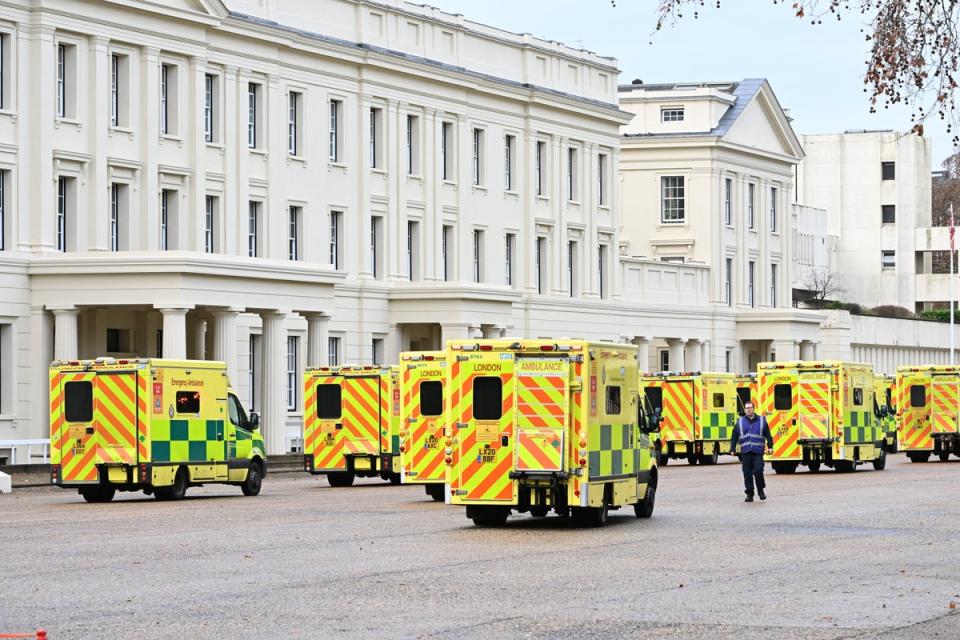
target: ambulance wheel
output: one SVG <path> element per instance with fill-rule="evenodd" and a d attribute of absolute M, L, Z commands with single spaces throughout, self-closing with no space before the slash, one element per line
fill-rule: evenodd
<path fill-rule="evenodd" d="M 83 487 L 79 489 L 79 493 L 87 503 L 103 503 L 110 502 L 114 497 L 117 490 L 113 487 L 98 486 Z"/>
<path fill-rule="evenodd" d="M 699 461 L 700 465 L 716 465 L 719 460 L 719 451 L 715 448 L 712 454 L 707 454 L 700 456 Z"/>
<path fill-rule="evenodd" d="M 669 456 L 665 453 L 658 453 L 657 458 L 658 466 L 667 466 L 669 462 Z"/>
<path fill-rule="evenodd" d="M 425 493 L 435 501 L 440 502 L 444 502 L 445 498 L 444 484 L 425 484 Z"/>
<path fill-rule="evenodd" d="M 887 454 L 885 450 L 881 450 L 879 456 L 875 459 L 872 462 L 874 470 L 881 471 L 885 469 Z"/>
<path fill-rule="evenodd" d="M 938 454 L 939 460 L 944 462 L 948 461 L 950 456 L 949 452 L 940 452 L 942 453 Z"/>
<path fill-rule="evenodd" d="M 331 472 L 327 474 L 328 484 L 332 487 L 350 487 L 354 482 L 355 474 L 350 472 Z"/>
<path fill-rule="evenodd" d="M 169 492 L 168 497 L 172 500 L 180 500 L 184 498 L 186 494 L 188 486 L 188 471 L 182 467 L 176 473 L 173 484 L 168 488 Z"/>
<path fill-rule="evenodd" d="M 815 462 L 811 462 L 807 464 L 808 468 L 810 472 L 815 473 L 819 472 L 819 471 L 821 467 L 821 463 L 819 461 Z"/>
<path fill-rule="evenodd" d="M 856 462 L 851 460 L 840 460 L 835 462 L 835 471 L 842 473 L 853 473 L 856 469 Z"/>
<path fill-rule="evenodd" d="M 772 468 L 776 474 L 791 474 L 795 473 L 798 467 L 798 462 L 785 461 L 787 462 L 772 462 Z"/>
<path fill-rule="evenodd" d="M 907 456 L 911 462 L 916 463 L 923 463 L 928 462 L 931 454 L 928 452 L 919 451 L 917 452 L 907 452 Z"/>
<path fill-rule="evenodd" d="M 695 454 L 691 453 L 690 452 L 687 456 L 687 463 L 690 465 L 696 465 L 700 457 Z"/>
<path fill-rule="evenodd" d="M 481 506 L 475 506 L 469 510 L 468 516 L 474 522 L 475 526 L 482 527 L 496 527 L 503 526 L 506 522 L 509 515 L 509 510 L 501 507 Z"/>
<path fill-rule="evenodd" d="M 642 500 L 634 504 L 634 510 L 637 518 L 650 518 L 653 513 L 655 504 L 657 483 L 657 477 L 654 471 L 648 485 L 646 494 Z"/>
<path fill-rule="evenodd" d="M 578 507 L 572 509 L 572 514 L 575 525 L 579 527 L 601 527 L 607 524 L 609 511 L 606 501 L 601 507 Z"/>
<path fill-rule="evenodd" d="M 388 473 L 387 479 L 391 485 L 400 485 L 402 479 L 400 473 Z"/>
<path fill-rule="evenodd" d="M 256 496 L 260 493 L 262 482 L 262 475 L 259 463 L 253 462 L 250 466 L 245 480 L 241 486 L 242 492 L 244 496 Z"/>
<path fill-rule="evenodd" d="M 537 505 L 530 508 L 529 512 L 532 517 L 539 518 L 543 518 L 547 516 L 549 512 L 549 507 L 541 505 Z"/>

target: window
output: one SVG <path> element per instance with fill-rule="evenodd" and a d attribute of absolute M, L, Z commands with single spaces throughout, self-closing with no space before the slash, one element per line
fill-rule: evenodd
<path fill-rule="evenodd" d="M 231 424 L 242 429 L 249 429 L 249 421 L 237 397 L 232 394 L 228 394 L 228 418 Z"/>
<path fill-rule="evenodd" d="M 729 226 L 732 225 L 732 202 L 733 180 L 727 177 L 724 181 L 724 200 L 723 204 L 724 218 L 724 223 Z"/>
<path fill-rule="evenodd" d="M 106 328 L 106 352 L 115 354 L 122 353 L 129 353 L 132 349 L 132 331 L 128 329 Z"/>
<path fill-rule="evenodd" d="M 155 355 L 158 359 L 163 357 L 163 329 L 157 329 L 155 333 Z"/>
<path fill-rule="evenodd" d="M 724 354 L 725 358 L 725 367 L 724 371 L 728 373 L 732 371 L 732 349 L 726 349 Z M 748 394 L 750 389 L 747 389 Z"/>
<path fill-rule="evenodd" d="M 505 284 L 512 287 L 514 283 L 514 253 L 516 234 L 508 233 L 505 237 Z"/>
<path fill-rule="evenodd" d="M 178 107 L 178 83 L 179 67 L 174 64 L 162 64 L 160 68 L 160 134 L 165 135 L 176 135 L 178 131 L 178 118 L 179 114 Z"/>
<path fill-rule="evenodd" d="M 607 264 L 608 260 L 608 246 L 601 243 L 598 247 L 598 280 L 599 294 L 601 298 L 608 298 L 608 268 Z"/>
<path fill-rule="evenodd" d="M 895 180 L 895 162 L 881 162 L 881 170 L 882 180 Z"/>
<path fill-rule="evenodd" d="M 262 223 L 262 218 L 261 213 L 262 203 L 257 201 L 248 201 L 248 226 L 247 231 L 248 257 L 257 257 L 261 254 L 260 247 L 260 231 Z"/>
<path fill-rule="evenodd" d="M 669 371 L 670 363 L 669 350 L 664 349 L 659 352 L 660 360 L 660 371 Z"/>
<path fill-rule="evenodd" d="M 287 125 L 288 143 L 288 153 L 292 156 L 302 156 L 302 112 L 303 94 L 295 91 L 288 92 L 288 121 Z"/>
<path fill-rule="evenodd" d="M 262 89 L 260 84 L 252 83 L 248 83 L 247 98 L 247 144 L 249 149 L 257 149 L 260 145 L 260 106 Z"/>
<path fill-rule="evenodd" d="M 91 422 L 93 418 L 93 385 L 91 381 L 73 381 L 64 383 L 64 418 L 66 422 Z"/>
<path fill-rule="evenodd" d="M 205 212 L 204 235 L 204 249 L 206 253 L 214 253 L 216 250 L 216 232 L 217 226 L 215 222 L 218 205 L 218 197 L 207 195 L 205 198 Z"/>
<path fill-rule="evenodd" d="M 896 216 L 895 205 L 881 205 L 882 213 L 882 224 L 894 224 L 896 221 Z"/>
<path fill-rule="evenodd" d="M 505 171 L 504 180 L 504 189 L 507 191 L 515 191 L 514 178 L 514 162 L 515 146 L 516 137 L 508 134 L 505 138 L 505 144 L 504 149 L 505 153 L 504 162 Z"/>
<path fill-rule="evenodd" d="M 341 228 L 343 212 L 335 211 L 330 211 L 330 218 L 329 256 L 329 263 L 333 268 L 338 270 L 341 268 L 340 259 Z"/>
<path fill-rule="evenodd" d="M 177 391 L 175 399 L 177 414 L 199 414 L 201 409 L 201 399 L 200 392 L 196 391 Z"/>
<path fill-rule="evenodd" d="M 419 222 L 415 221 L 408 221 L 407 226 L 407 270 L 408 278 L 412 281 L 420 279 L 420 233 Z"/>
<path fill-rule="evenodd" d="M 725 405 L 725 397 L 723 393 L 714 393 L 712 399 L 712 404 L 713 408 L 723 408 Z"/>
<path fill-rule="evenodd" d="M 340 419 L 342 412 L 342 389 L 340 384 L 319 384 L 316 388 L 316 398 L 317 418 L 323 420 L 336 420 Z"/>
<path fill-rule="evenodd" d="M 771 264 L 770 281 L 770 307 L 777 307 L 777 291 L 778 269 L 778 264 Z"/>
<path fill-rule="evenodd" d="M 9 176 L 9 170 L 0 170 L 0 251 L 8 249 L 7 236 L 7 215 L 7 202 L 6 198 L 7 188 L 7 183 Z M 3 36 L 0 36 L 0 51 L 2 51 L 3 41 Z M 0 60 L 0 68 L 2 68 L 2 60 Z"/>
<path fill-rule="evenodd" d="M 0 109 L 10 109 L 10 85 L 11 79 L 9 59 L 10 59 L 10 44 L 11 38 L 9 34 L 0 33 Z"/>
<path fill-rule="evenodd" d="M 257 355 L 260 343 L 260 336 L 252 334 L 249 337 L 248 375 L 249 393 L 250 400 L 249 405 L 251 411 L 254 411 L 259 400 L 257 393 L 257 386 L 258 380 L 257 376 L 258 368 L 258 360 Z"/>
<path fill-rule="evenodd" d="M 61 118 L 77 118 L 76 96 L 77 92 L 77 49 L 75 45 L 66 44 L 61 42 L 57 46 L 56 91 L 56 98 L 57 116 Z"/>
<path fill-rule="evenodd" d="M 371 343 L 372 359 L 372 365 L 381 365 L 384 361 L 384 346 L 385 342 L 383 338 L 373 338 Z"/>
<path fill-rule="evenodd" d="M 776 188 L 771 187 L 770 190 L 770 232 L 777 232 L 777 198 L 778 192 Z"/>
<path fill-rule="evenodd" d="M 421 382 L 419 387 L 420 403 L 420 415 L 427 417 L 439 416 L 443 414 L 443 385 L 441 381 L 435 380 L 427 380 Z"/>
<path fill-rule="evenodd" d="M 453 227 L 449 225 L 444 225 L 442 230 L 441 247 L 441 253 L 443 276 L 443 281 L 450 281 L 453 272 L 452 267 L 452 252 L 451 254 L 453 239 Z"/>
<path fill-rule="evenodd" d="M 338 366 L 340 363 L 340 353 L 341 337 L 328 337 L 328 366 Z"/>
<path fill-rule="evenodd" d="M 547 283 L 546 272 L 547 249 L 546 245 L 547 241 L 546 237 L 538 236 L 536 240 L 535 253 L 535 270 L 537 293 L 544 294 Z"/>
<path fill-rule="evenodd" d="M 407 175 L 415 176 L 420 175 L 419 142 L 419 138 L 420 118 L 415 115 L 407 115 L 406 144 L 406 165 Z"/>
<path fill-rule="evenodd" d="M 912 385 L 910 388 L 910 404 L 911 408 L 923 408 L 926 404 L 926 388 L 922 385 Z"/>
<path fill-rule="evenodd" d="M 109 242 L 110 250 L 114 252 L 128 249 L 127 243 L 125 238 L 128 217 L 126 213 L 128 205 L 127 192 L 127 186 L 122 184 L 112 183 L 110 191 L 111 197 L 109 227 Z"/>
<path fill-rule="evenodd" d="M 472 175 L 473 185 L 478 186 L 482 185 L 484 177 L 483 172 L 483 159 L 484 131 L 478 128 L 474 128 L 472 134 L 473 143 L 472 144 L 473 151 L 472 160 Z"/>
<path fill-rule="evenodd" d="M 378 216 L 371 216 L 370 249 L 371 273 L 374 278 L 379 278 L 381 274 L 380 266 L 382 261 L 381 257 L 382 245 L 381 239 L 382 233 L 382 217 Z"/>
<path fill-rule="evenodd" d="M 483 231 L 474 229 L 472 238 L 473 252 L 473 282 L 480 283 L 483 278 L 483 265 L 482 261 L 483 253 Z"/>
<path fill-rule="evenodd" d="M 609 198 L 607 192 L 607 187 L 608 155 L 602 153 L 598 155 L 598 205 L 602 207 L 609 205 Z"/>
<path fill-rule="evenodd" d="M 207 143 L 213 143 L 218 142 L 217 121 L 217 106 L 218 94 L 217 89 L 218 81 L 218 77 L 212 74 L 205 74 L 204 83 L 204 110 L 203 114 L 204 122 L 204 138 Z"/>
<path fill-rule="evenodd" d="M 754 288 L 755 282 L 755 262 L 751 260 L 748 264 L 748 305 L 754 308 L 755 304 Z"/>
<path fill-rule="evenodd" d="M 160 214 L 160 251 L 176 250 L 179 248 L 178 243 L 179 234 L 178 233 L 178 192 L 174 190 L 166 189 L 161 191 Z"/>
<path fill-rule="evenodd" d="M 853 388 L 853 404 L 856 406 L 863 406 L 864 402 L 863 397 L 863 388 Z"/>
<path fill-rule="evenodd" d="M 383 165 L 381 157 L 382 147 L 380 143 L 380 133 L 382 129 L 382 118 L 383 110 L 376 107 L 371 107 L 369 111 L 369 141 L 370 167 L 374 169 L 379 168 Z"/>
<path fill-rule="evenodd" d="M 110 127 L 122 127 L 129 126 L 128 100 L 129 92 L 129 56 L 113 52 L 110 57 L 110 109 Z"/>
<path fill-rule="evenodd" d="M 546 173 L 546 149 L 547 143 L 544 141 L 537 141 L 535 152 L 535 176 L 534 176 L 536 192 L 537 197 L 546 195 L 545 177 Z"/>
<path fill-rule="evenodd" d="M 502 393 L 503 389 L 503 383 L 500 377 L 483 376 L 474 378 L 473 383 L 473 416 L 475 420 L 498 420 L 502 417 L 503 407 Z"/>
<path fill-rule="evenodd" d="M 288 259 L 295 261 L 302 259 L 300 250 L 299 252 L 303 210 L 301 206 L 290 206 L 288 213 Z"/>
<path fill-rule="evenodd" d="M 684 121 L 685 111 L 684 107 L 666 107 L 661 109 L 661 122 L 680 122 Z"/>
<path fill-rule="evenodd" d="M 663 404 L 663 391 L 662 387 L 647 387 L 643 391 L 648 405 L 652 411 L 656 411 L 658 408 L 662 410 Z M 664 360 L 661 357 L 662 365 Z M 667 353 L 666 351 L 661 353 Z"/>
<path fill-rule="evenodd" d="M 72 179 L 63 177 L 58 177 L 58 185 L 56 227 L 56 250 L 62 252 L 66 252 L 68 243 L 68 211 L 70 204 L 69 198 L 72 185 Z"/>
<path fill-rule="evenodd" d="M 567 248 L 567 264 L 569 292 L 570 297 L 576 297 L 579 293 L 579 276 L 577 267 L 578 261 L 578 242 L 569 240 Z"/>
<path fill-rule="evenodd" d="M 329 161 L 336 163 L 341 162 L 341 146 L 340 133 L 342 122 L 342 101 L 333 99 L 329 103 Z"/>
<path fill-rule="evenodd" d="M 792 384 L 778 384 L 774 386 L 774 409 L 778 411 L 787 411 L 791 409 L 793 405 L 792 388 Z"/>
<path fill-rule="evenodd" d="M 891 269 L 895 268 L 896 264 L 896 260 L 895 251 L 881 251 L 881 264 L 882 268 L 887 269 Z"/>
<path fill-rule="evenodd" d="M 607 386 L 605 396 L 605 414 L 611 416 L 620 415 L 622 411 L 621 394 L 621 386 Z"/>
<path fill-rule="evenodd" d="M 685 190 L 684 177 L 680 176 L 663 176 L 661 179 L 661 222 L 669 224 L 672 223 L 681 223 L 685 222 Z"/>
<path fill-rule="evenodd" d="M 442 179 L 446 181 L 454 181 L 454 160 L 452 144 L 453 144 L 453 123 L 444 121 L 441 125 L 440 162 Z"/>
<path fill-rule="evenodd" d="M 577 149 L 572 147 L 567 149 L 567 200 L 572 202 L 577 200 L 578 160 L 578 153 Z"/>
<path fill-rule="evenodd" d="M 732 280 L 733 262 L 732 258 L 725 258 L 725 276 L 724 289 L 725 301 L 728 306 L 732 306 Z"/>
<path fill-rule="evenodd" d="M 287 379 L 287 407 L 288 411 L 296 411 L 298 407 L 298 398 L 297 394 L 298 382 L 298 357 L 299 337 L 293 336 L 288 336 L 287 341 L 286 375 Z"/>
<path fill-rule="evenodd" d="M 747 225 L 749 229 L 755 229 L 755 218 L 754 214 L 755 208 L 755 185 L 751 183 L 747 185 Z"/>

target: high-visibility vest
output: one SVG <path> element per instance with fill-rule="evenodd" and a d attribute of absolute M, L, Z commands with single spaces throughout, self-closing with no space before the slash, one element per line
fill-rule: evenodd
<path fill-rule="evenodd" d="M 762 416 L 758 416 L 752 421 L 743 416 L 739 420 L 739 445 L 741 453 L 763 453 L 765 449 L 764 434 L 763 436 L 765 420 Z"/>

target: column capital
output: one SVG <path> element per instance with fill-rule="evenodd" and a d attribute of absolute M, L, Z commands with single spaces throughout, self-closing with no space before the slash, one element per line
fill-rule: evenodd
<path fill-rule="evenodd" d="M 187 306 L 169 305 L 154 305 L 154 309 L 164 314 L 164 315 L 169 314 L 173 315 L 180 314 L 185 314 L 192 310 L 195 306 L 191 305 Z"/>
<path fill-rule="evenodd" d="M 309 321 L 310 320 L 329 320 L 332 318 L 332 314 L 328 312 L 322 311 L 293 311 Z"/>
<path fill-rule="evenodd" d="M 52 312 L 56 316 L 61 316 L 76 315 L 79 313 L 79 309 L 75 306 L 71 305 L 47 305 L 46 309 Z"/>

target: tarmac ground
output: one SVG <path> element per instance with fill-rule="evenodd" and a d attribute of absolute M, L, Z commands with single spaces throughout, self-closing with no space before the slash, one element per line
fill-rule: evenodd
<path fill-rule="evenodd" d="M 768 501 L 744 504 L 740 471 L 736 461 L 709 467 L 672 463 L 662 470 L 654 518 L 640 521 L 629 508 L 612 513 L 605 529 L 578 529 L 558 517 L 512 516 L 502 529 L 477 529 L 460 508 L 432 502 L 419 487 L 364 480 L 349 488 L 331 489 L 323 478 L 291 473 L 268 475 L 260 496 L 246 499 L 235 486 L 192 487 L 182 502 L 159 502 L 142 494 L 124 493 L 109 504 L 86 504 L 72 489 L 31 488 L 0 496 L 0 634 L 47 628 L 50 638 L 532 638 L 893 639 L 960 638 L 960 461 L 913 464 L 896 454 L 881 473 L 864 466 L 851 475 L 828 472 L 776 476 L 768 469 Z"/>

